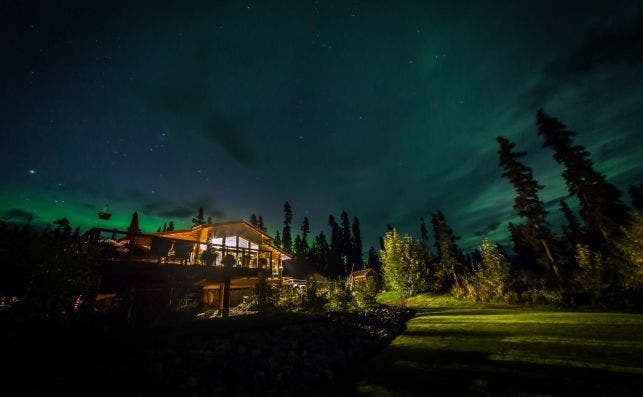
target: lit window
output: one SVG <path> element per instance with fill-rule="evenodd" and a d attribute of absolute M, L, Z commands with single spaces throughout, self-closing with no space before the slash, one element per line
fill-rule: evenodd
<path fill-rule="evenodd" d="M 222 245 L 223 243 L 223 239 L 220 237 L 216 238 L 212 238 L 212 240 L 211 238 L 212 244 L 218 245 Z"/>
<path fill-rule="evenodd" d="M 236 241 L 237 237 L 235 236 L 229 236 L 231 237 L 226 237 L 225 241 L 225 245 L 229 247 L 235 247 L 236 245 Z"/>
<path fill-rule="evenodd" d="M 253 249 L 258 250 L 258 248 L 259 248 L 257 244 L 253 243 L 250 243 L 250 248 Z"/>
<path fill-rule="evenodd" d="M 249 241 L 245 239 L 240 237 L 239 240 L 239 247 L 244 248 L 248 248 L 249 246 Z"/>

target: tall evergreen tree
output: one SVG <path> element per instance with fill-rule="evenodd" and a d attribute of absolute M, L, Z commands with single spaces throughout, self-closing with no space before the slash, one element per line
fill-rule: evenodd
<path fill-rule="evenodd" d="M 208 216 L 206 223 L 208 224 L 212 224 L 213 222 L 213 218 L 210 216 Z"/>
<path fill-rule="evenodd" d="M 301 228 L 302 236 L 297 235 L 299 242 L 296 238 L 295 244 L 296 248 L 299 258 L 300 263 L 307 262 L 309 251 L 309 245 L 307 239 L 308 235 L 310 232 L 310 228 L 308 218 L 304 217 Z"/>
<path fill-rule="evenodd" d="M 292 208 L 287 200 L 284 205 L 284 226 L 282 232 L 282 239 L 283 249 L 289 253 L 292 249 L 291 224 L 292 222 Z"/>
<path fill-rule="evenodd" d="M 551 117 L 540 108 L 536 116 L 539 135 L 544 139 L 543 147 L 550 147 L 554 152 L 554 160 L 564 165 L 563 177 L 565 180 L 570 194 L 578 197 L 580 204 L 579 212 L 585 223 L 588 236 L 596 248 L 609 249 L 623 235 L 622 227 L 628 225 L 630 220 L 629 209 L 620 199 L 621 193 L 616 187 L 608 182 L 603 174 L 595 170 L 589 153 L 584 146 L 574 144 L 572 138 L 577 134 L 567 129 L 565 125 L 555 118 Z"/>
<path fill-rule="evenodd" d="M 352 229 L 353 235 L 353 258 L 355 265 L 356 269 L 363 269 L 364 267 L 363 253 L 362 244 L 361 233 L 359 219 L 355 216 L 353 219 Z"/>
<path fill-rule="evenodd" d="M 264 232 L 267 232 L 267 228 L 264 223 L 264 221 L 261 215 L 258 218 L 257 227 Z"/>
<path fill-rule="evenodd" d="M 169 221 L 167 227 L 166 231 L 173 231 L 175 228 L 174 222 L 173 221 Z"/>
<path fill-rule="evenodd" d="M 378 272 L 379 273 L 381 269 L 381 262 L 378 254 L 376 249 L 375 248 L 371 246 L 368 252 L 368 258 L 367 267 L 372 269 Z"/>
<path fill-rule="evenodd" d="M 340 216 L 341 226 L 341 238 L 341 259 L 344 266 L 344 274 L 348 274 L 354 264 L 353 251 L 353 244 L 351 232 L 351 227 L 349 217 L 346 211 L 343 211 Z"/>
<path fill-rule="evenodd" d="M 434 288 L 442 290 L 448 290 L 454 283 L 458 282 L 462 272 L 464 259 L 460 250 L 456 243 L 459 237 L 455 236 L 444 214 L 440 211 L 432 214 L 432 223 L 436 242 L 435 243 L 438 255 L 435 273 L 434 276 L 435 280 L 435 284 Z"/>
<path fill-rule="evenodd" d="M 534 258 L 538 264 L 554 271 L 556 275 L 560 277 L 558 266 L 554 258 L 554 236 L 546 219 L 547 212 L 538 195 L 539 190 L 543 188 L 533 177 L 532 169 L 522 163 L 520 159 L 526 156 L 526 152 L 514 152 L 516 144 L 500 136 L 496 138 L 500 146 L 498 153 L 500 165 L 504 170 L 502 176 L 508 179 L 516 191 L 516 196 L 513 207 L 517 214 L 526 220 L 525 226 L 521 228 L 521 239 L 527 246 L 519 248 L 527 252 L 522 252 L 521 261 L 529 264 Z"/>
<path fill-rule="evenodd" d="M 193 227 L 205 224 L 204 211 L 202 207 L 199 207 L 196 217 L 193 217 L 192 220 Z"/>
<path fill-rule="evenodd" d="M 563 232 L 571 247 L 575 248 L 577 244 L 583 242 L 583 232 L 580 224 L 578 220 L 573 212 L 567 203 L 564 200 L 560 202 L 560 209 L 566 221 L 566 224 L 563 224 L 562 227 Z"/>
<path fill-rule="evenodd" d="M 308 253 L 303 241 L 303 240 L 298 233 L 295 237 L 293 244 L 293 258 L 294 262 L 298 269 L 302 269 L 306 266 L 307 262 L 307 255 Z"/>
<path fill-rule="evenodd" d="M 250 217 L 250 222 L 252 226 L 257 227 L 258 227 L 258 221 L 257 217 L 255 213 L 252 213 Z"/>
<path fill-rule="evenodd" d="M 168 227 L 167 222 L 165 222 L 162 227 L 162 230 L 161 231 L 165 232 L 165 230 L 166 232 Z"/>
<path fill-rule="evenodd" d="M 420 217 L 420 230 L 421 242 L 423 242 L 428 245 L 428 232 L 425 221 L 424 217 Z"/>
<path fill-rule="evenodd" d="M 311 248 L 311 253 L 310 255 L 312 263 L 316 272 L 323 274 L 328 274 L 329 258 L 329 253 L 330 249 L 324 233 L 320 232 L 315 238 L 315 240 Z"/>
<path fill-rule="evenodd" d="M 304 217 L 303 220 L 301 228 L 302 234 L 302 238 L 306 243 L 307 241 L 307 239 L 310 232 L 310 226 L 309 221 L 307 217 Z"/>
<path fill-rule="evenodd" d="M 635 185 L 630 184 L 629 189 L 629 194 L 632 200 L 632 204 L 636 210 L 640 212 L 643 211 L 643 184 Z"/>
<path fill-rule="evenodd" d="M 281 237 L 279 231 L 277 230 L 274 238 L 273 243 L 276 247 L 281 248 L 283 247 Z"/>
<path fill-rule="evenodd" d="M 344 275 L 344 270 L 341 258 L 342 249 L 340 228 L 332 214 L 329 217 L 328 224 L 331 229 L 331 239 L 328 260 L 328 275 L 331 277 L 338 277 Z"/>

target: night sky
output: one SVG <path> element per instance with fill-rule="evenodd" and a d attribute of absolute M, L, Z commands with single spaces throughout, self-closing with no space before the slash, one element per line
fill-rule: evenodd
<path fill-rule="evenodd" d="M 441 208 L 466 249 L 477 245 L 484 236 L 505 243 L 508 221 L 514 220 L 512 187 L 500 177 L 495 136 L 505 135 L 531 154 L 525 159 L 545 188 L 541 196 L 551 211 L 549 221 L 558 225 L 558 200 L 567 194 L 558 166 L 535 132 L 535 112 L 540 106 L 578 132 L 577 142 L 588 146 L 598 169 L 622 190 L 643 180 L 643 4 L 634 2 L 534 2 L 386 2 L 332 1 L 177 3 L 170 7 L 132 2 L 29 5 L 27 1 L 2 2 L 0 24 L 2 32 L 1 95 L 0 217 L 19 222 L 31 215 L 38 224 L 65 217 L 84 228 L 100 225 L 96 215 L 107 202 L 113 215 L 108 227 L 125 228 L 133 211 L 139 210 L 143 232 L 153 232 L 165 221 L 174 220 L 178 227 L 188 226 L 199 205 L 217 220 L 248 218 L 251 212 L 262 214 L 271 233 L 281 224 L 283 201 L 292 202 L 296 229 L 306 214 L 314 232 L 327 229 L 327 214 L 345 211 L 360 218 L 366 247 L 375 246 L 387 223 L 418 236 L 419 218 Z"/>

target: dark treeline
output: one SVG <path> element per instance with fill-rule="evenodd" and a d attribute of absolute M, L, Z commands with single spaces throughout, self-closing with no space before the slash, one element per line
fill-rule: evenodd
<path fill-rule="evenodd" d="M 347 212 L 343 211 L 340 215 L 339 223 L 333 214 L 329 215 L 327 224 L 328 228 L 328 235 L 321 230 L 316 236 L 311 236 L 311 226 L 309 218 L 305 216 L 298 227 L 293 232 L 293 210 L 289 202 L 285 202 L 283 208 L 284 218 L 282 232 L 277 231 L 273 242 L 278 247 L 291 254 L 293 258 L 289 271 L 298 276 L 308 276 L 315 273 L 334 278 L 344 277 L 353 271 L 371 267 L 379 270 L 380 262 L 375 248 L 371 247 L 369 251 L 368 260 L 364 261 L 360 224 L 358 217 L 354 216 L 351 220 Z"/>
<path fill-rule="evenodd" d="M 629 191 L 634 209 L 629 207 L 621 200 L 621 192 L 596 169 L 586 148 L 573 142 L 575 133 L 558 120 L 539 110 L 536 115 L 537 130 L 543 141 L 543 147 L 552 150 L 554 160 L 565 167 L 562 175 L 569 192 L 569 198 L 578 203 L 578 213 L 564 200 L 560 201 L 560 209 L 564 222 L 560 234 L 553 231 L 547 219 L 548 212 L 539 196 L 543 186 L 538 183 L 531 169 L 522 160 L 528 153 L 516 150 L 517 144 L 501 136 L 497 137 L 499 164 L 503 171 L 502 176 L 512 184 L 516 193 L 513 207 L 521 222 L 508 224 L 514 254 L 510 258 L 502 247 L 484 240 L 478 249 L 464 255 L 457 245 L 458 237 L 454 234 L 442 212 L 432 214 L 435 253 L 430 249 L 428 232 L 424 218 L 420 219 L 420 240 L 416 242 L 408 236 L 399 236 L 391 226 L 387 224 L 387 233 L 380 243 L 384 277 L 389 288 L 398 289 L 407 295 L 424 290 L 451 291 L 455 294 L 480 300 L 501 299 L 516 301 L 543 300 L 551 302 L 632 303 L 640 298 L 643 286 L 643 222 L 640 215 L 642 200 L 642 185 L 631 185 Z"/>

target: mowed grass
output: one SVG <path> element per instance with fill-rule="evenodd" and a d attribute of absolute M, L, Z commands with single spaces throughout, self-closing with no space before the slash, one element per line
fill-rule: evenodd
<path fill-rule="evenodd" d="M 556 311 L 546 307 L 537 308 L 503 305 L 468 304 L 450 297 L 423 295 L 402 302 L 418 311 L 417 316 L 407 323 L 407 330 L 364 367 L 355 386 L 357 395 L 377 396 L 454 395 L 643 395 L 643 314 Z M 400 303 L 399 297 L 390 294 L 380 296 L 381 303 Z"/>

